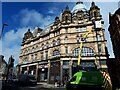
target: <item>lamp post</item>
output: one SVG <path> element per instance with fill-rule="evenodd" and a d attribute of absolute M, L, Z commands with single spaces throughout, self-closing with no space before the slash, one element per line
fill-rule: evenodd
<path fill-rule="evenodd" d="M 0 40 L 2 36 L 2 33 L 4 29 L 5 26 L 8 26 L 8 24 L 3 24 L 2 26 L 2 30 L 0 34 Z"/>

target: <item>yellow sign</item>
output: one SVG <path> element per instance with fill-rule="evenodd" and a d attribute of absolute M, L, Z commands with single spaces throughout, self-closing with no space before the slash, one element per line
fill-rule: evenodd
<path fill-rule="evenodd" d="M 83 43 L 81 40 L 80 47 L 78 59 L 78 65 L 80 65 L 81 59 L 81 54 Z M 92 29 L 92 27 L 88 32 L 83 35 L 82 38 L 83 40 L 87 37 L 90 32 L 91 34 Z"/>

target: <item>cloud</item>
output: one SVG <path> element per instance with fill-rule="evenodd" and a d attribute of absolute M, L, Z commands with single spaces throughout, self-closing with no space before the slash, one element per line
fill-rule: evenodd
<path fill-rule="evenodd" d="M 53 19 L 55 19 L 51 16 L 47 15 L 45 16 L 37 11 L 32 9 L 33 10 L 26 9 L 22 9 L 18 14 L 14 15 L 12 16 L 14 16 L 14 20 L 16 23 L 20 23 L 19 25 L 21 26 L 16 30 L 14 29 L 10 30 L 4 34 L 2 40 L 3 38 L 2 47 L 2 52 L 5 57 L 5 59 L 8 63 L 8 59 L 12 54 L 14 57 L 15 61 L 15 65 L 18 64 L 18 63 L 20 52 L 21 45 L 23 36 L 24 36 L 24 33 L 29 29 L 27 28 L 31 28 L 31 30 L 35 29 L 33 28 L 37 26 L 44 28 L 44 26 L 45 26 L 53 22 L 52 18 Z"/>
<path fill-rule="evenodd" d="M 52 21 L 53 23 L 53 18 L 55 18 L 49 15 L 44 16 L 44 15 L 35 10 L 34 9 L 30 10 L 26 8 L 27 9 L 22 9 L 16 16 L 15 14 L 16 21 L 19 21 L 20 25 L 20 26 L 24 27 L 31 26 L 32 27 L 39 26 L 43 28 L 45 28 L 43 27 L 51 23 Z"/>
<path fill-rule="evenodd" d="M 25 28 L 19 28 L 15 33 L 15 30 L 10 30 L 4 34 L 6 35 L 3 36 L 2 49 L 3 52 L 2 52 L 5 57 L 5 59 L 8 63 L 8 59 L 12 54 L 14 57 L 15 61 L 15 65 L 18 63 L 20 51 L 22 39 L 24 34 L 28 29 L 28 27 L 23 27 Z"/>
<path fill-rule="evenodd" d="M 54 7 L 52 7 L 48 9 L 48 13 L 53 14 L 55 14 L 58 10 L 58 8 Z"/>

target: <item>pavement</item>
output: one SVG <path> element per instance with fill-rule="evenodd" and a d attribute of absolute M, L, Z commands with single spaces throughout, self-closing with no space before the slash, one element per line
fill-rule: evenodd
<path fill-rule="evenodd" d="M 65 88 L 65 86 L 63 86 L 59 87 L 54 85 L 55 84 L 50 84 L 43 82 L 39 82 L 36 84 L 41 86 L 39 87 L 46 88 Z"/>

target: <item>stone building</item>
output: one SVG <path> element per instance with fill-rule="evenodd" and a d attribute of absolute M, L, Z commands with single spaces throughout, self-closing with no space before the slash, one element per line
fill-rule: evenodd
<path fill-rule="evenodd" d="M 0 80 L 4 79 L 6 74 L 7 67 L 7 63 L 4 59 L 4 56 L 2 55 L 0 55 Z"/>
<path fill-rule="evenodd" d="M 111 14 L 110 12 L 109 17 L 109 25 L 110 23 L 109 27 L 108 32 L 109 30 L 111 40 L 112 42 L 113 49 L 115 57 L 115 64 L 114 68 L 117 70 L 115 71 L 117 72 L 113 73 L 114 75 L 116 73 L 116 77 L 114 78 L 118 78 L 116 80 L 117 84 L 116 82 L 117 86 L 120 86 L 120 8 L 117 10 L 116 11 L 114 14 Z"/>
<path fill-rule="evenodd" d="M 89 69 L 92 70 L 96 67 L 98 67 L 101 69 L 105 70 L 107 69 L 106 62 L 106 56 L 105 51 L 106 41 L 104 31 L 105 31 L 104 26 L 104 22 L 100 13 L 100 7 L 96 6 L 94 2 L 91 3 L 91 6 L 89 10 L 86 7 L 83 3 L 84 2 L 78 1 L 71 11 L 67 5 L 65 9 L 60 15 L 60 17 L 55 17 L 55 18 L 54 22 L 44 29 L 39 28 L 35 28 L 34 32 L 31 32 L 30 29 L 24 34 L 23 41 L 21 47 L 21 52 L 19 57 L 19 61 L 18 68 L 19 73 L 30 73 L 37 76 L 35 77 L 40 81 L 45 81 L 49 83 L 53 83 L 57 79 L 63 81 L 61 80 L 66 80 L 74 74 L 75 72 L 78 60 L 79 47 L 82 37 L 82 35 L 86 33 L 92 28 L 92 32 L 84 39 L 81 56 L 82 56 L 81 64 L 80 65 Z M 95 27 L 99 28 L 99 30 L 96 30 Z M 95 26 L 95 23 L 99 24 Z M 94 22 L 97 21 L 99 22 Z"/>

